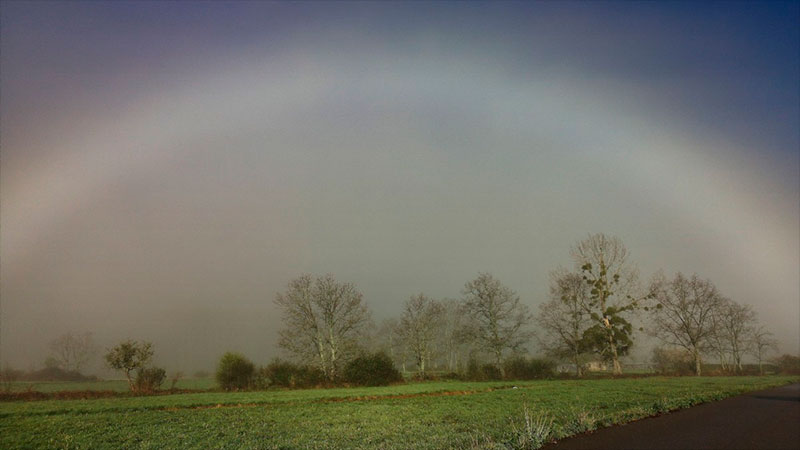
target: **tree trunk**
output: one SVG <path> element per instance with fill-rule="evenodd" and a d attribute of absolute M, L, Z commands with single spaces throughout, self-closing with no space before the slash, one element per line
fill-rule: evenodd
<path fill-rule="evenodd" d="M 329 379 L 334 382 L 337 375 L 337 370 L 336 363 L 338 355 L 337 354 L 337 348 L 336 337 L 333 332 L 333 328 L 329 326 L 329 335 L 330 357 L 330 375 Z"/>
<path fill-rule="evenodd" d="M 573 361 L 576 367 L 576 375 L 578 378 L 582 377 L 582 370 L 581 366 L 579 362 L 579 355 L 577 352 L 573 357 Z"/>
<path fill-rule="evenodd" d="M 728 366 L 725 357 L 724 353 L 721 351 L 717 353 L 719 353 L 719 360 L 721 369 L 724 373 L 728 371 Z"/>
<path fill-rule="evenodd" d="M 502 378 L 505 379 L 505 372 L 504 368 L 502 364 L 502 352 L 495 352 L 496 360 L 496 364 L 500 371 L 501 375 Z"/>
<path fill-rule="evenodd" d="M 325 358 L 325 353 L 324 346 L 321 339 L 318 339 L 318 345 L 317 343 L 319 357 L 320 359 L 320 367 L 322 371 L 325 375 L 326 377 L 329 376 L 328 370 Z"/>
<path fill-rule="evenodd" d="M 136 392 L 136 388 L 133 381 L 131 377 L 130 370 L 126 370 L 125 373 L 127 380 L 129 384 L 129 387 L 132 392 Z"/>
<path fill-rule="evenodd" d="M 694 360 L 695 364 L 695 375 L 700 377 L 701 373 L 701 359 L 700 354 L 697 348 L 696 347 L 693 351 Z"/>
<path fill-rule="evenodd" d="M 613 332 L 609 325 L 608 332 L 608 337 L 609 345 L 611 350 L 613 366 L 613 375 L 621 375 L 622 371 L 618 356 L 618 354 L 613 336 Z"/>
<path fill-rule="evenodd" d="M 614 349 L 613 360 L 613 374 L 616 375 L 621 375 L 622 373 L 621 365 L 619 361 L 618 357 L 616 353 L 616 349 Z"/>

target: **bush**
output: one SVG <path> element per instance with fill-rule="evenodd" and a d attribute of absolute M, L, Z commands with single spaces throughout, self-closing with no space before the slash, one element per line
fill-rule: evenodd
<path fill-rule="evenodd" d="M 148 368 L 141 368 L 137 370 L 135 381 L 135 391 L 141 393 L 151 393 L 157 390 L 162 384 L 166 378 L 166 373 L 163 368 L 152 367 Z"/>
<path fill-rule="evenodd" d="M 481 364 L 476 358 L 471 358 L 468 362 L 465 377 L 466 380 L 475 381 L 493 381 L 502 379 L 502 374 L 499 368 L 493 364 Z"/>
<path fill-rule="evenodd" d="M 16 381 L 20 378 L 23 373 L 22 371 L 13 369 L 13 368 L 6 366 L 4 369 L 0 370 L 0 389 L 4 392 L 11 392 L 13 386 Z"/>
<path fill-rule="evenodd" d="M 549 361 L 541 359 L 532 358 L 528 359 L 524 357 L 520 356 L 508 359 L 504 363 L 505 378 L 511 380 L 526 380 L 548 378 L 554 376 L 554 365 Z"/>
<path fill-rule="evenodd" d="M 496 365 L 489 363 L 483 364 L 480 368 L 482 379 L 489 381 L 502 380 L 502 373 L 500 369 Z"/>
<path fill-rule="evenodd" d="M 184 378 L 184 372 L 182 371 L 174 371 L 170 377 L 170 390 L 174 390 L 175 389 L 178 382 Z"/>
<path fill-rule="evenodd" d="M 402 381 L 402 376 L 393 363 L 390 357 L 383 352 L 379 352 L 372 354 L 366 354 L 358 357 L 347 364 L 344 370 L 344 379 L 349 383 L 362 386 L 378 386 L 387 385 L 391 383 Z"/>
<path fill-rule="evenodd" d="M 478 360 L 474 358 L 470 358 L 467 363 L 466 370 L 464 375 L 464 379 L 467 380 L 480 381 L 481 372 L 480 369 L 480 364 Z"/>
<path fill-rule="evenodd" d="M 223 355 L 219 362 L 216 374 L 216 379 L 221 388 L 228 390 L 237 390 L 249 388 L 255 372 L 255 367 L 253 363 L 241 354 L 230 352 Z"/>
<path fill-rule="evenodd" d="M 106 363 L 111 368 L 122 371 L 125 375 L 131 390 L 136 391 L 135 381 L 132 375 L 133 371 L 145 368 L 153 357 L 153 353 L 152 344 L 148 342 L 139 342 L 130 340 L 126 340 L 109 350 L 105 356 Z"/>
<path fill-rule="evenodd" d="M 456 372 L 447 372 L 449 373 L 444 373 L 439 376 L 439 379 L 444 380 L 462 380 L 463 376 L 460 374 Z"/>
<path fill-rule="evenodd" d="M 694 373 L 694 360 L 691 354 L 685 350 L 673 349 L 668 349 L 660 347 L 655 347 L 652 351 L 651 361 L 654 365 L 654 369 L 661 374 L 687 375 Z"/>
<path fill-rule="evenodd" d="M 800 374 L 800 357 L 787 354 L 785 354 L 778 357 L 774 358 L 771 362 L 776 366 L 779 373 L 788 374 Z"/>
<path fill-rule="evenodd" d="M 307 365 L 296 364 L 276 358 L 267 366 L 260 370 L 257 383 L 259 387 L 277 386 L 291 388 L 301 388 L 318 386 L 324 384 L 326 380 L 325 375 L 321 369 Z"/>

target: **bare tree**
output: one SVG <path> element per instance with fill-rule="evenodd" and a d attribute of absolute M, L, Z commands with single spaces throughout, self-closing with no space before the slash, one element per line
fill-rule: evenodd
<path fill-rule="evenodd" d="M 753 329 L 749 337 L 750 343 L 749 348 L 752 354 L 757 360 L 759 368 L 759 374 L 763 376 L 763 362 L 770 352 L 777 352 L 777 340 L 772 338 L 773 334 L 766 329 L 763 325 Z"/>
<path fill-rule="evenodd" d="M 742 356 L 750 351 L 749 345 L 751 344 L 749 338 L 756 324 L 756 314 L 750 305 L 743 304 L 739 304 L 731 300 L 726 300 L 721 306 L 718 316 L 718 330 L 720 341 L 724 342 L 725 347 L 730 356 L 730 361 L 735 372 L 742 373 Z"/>
<path fill-rule="evenodd" d="M 91 332 L 77 333 L 68 332 L 50 342 L 50 348 L 53 354 L 54 359 L 58 362 L 58 366 L 67 371 L 71 371 L 80 372 L 96 353 L 97 349 Z"/>
<path fill-rule="evenodd" d="M 584 338 L 584 334 L 591 324 L 590 318 L 583 305 L 588 302 L 589 296 L 588 286 L 579 274 L 569 272 L 562 269 L 550 273 L 550 300 L 539 307 L 539 315 L 535 318 L 540 331 L 537 335 L 540 345 L 548 355 L 558 359 L 567 359 L 575 365 L 577 377 L 582 376 L 587 350 L 587 344 Z"/>
<path fill-rule="evenodd" d="M 445 364 L 448 370 L 452 372 L 459 371 L 463 363 L 466 361 L 469 348 L 469 343 L 468 339 L 464 339 L 464 335 L 463 331 L 465 327 L 466 321 L 464 309 L 459 301 L 454 299 L 446 299 L 441 302 L 443 309 L 443 315 L 440 323 L 441 333 L 439 334 L 440 346 L 443 350 L 445 360 Z"/>
<path fill-rule="evenodd" d="M 572 248 L 571 252 L 577 268 L 590 288 L 590 297 L 583 305 L 595 324 L 589 331 L 597 351 L 612 361 L 614 374 L 621 374 L 622 370 L 619 360 L 620 354 L 627 351 L 631 343 L 630 339 L 632 328 L 626 317 L 627 313 L 640 309 L 640 304 L 650 296 L 640 293 L 637 268 L 628 260 L 628 251 L 620 239 L 615 237 L 611 237 L 601 234 L 592 234 Z"/>
<path fill-rule="evenodd" d="M 709 345 L 708 352 L 712 353 L 717 357 L 720 367 L 723 372 L 728 372 L 730 367 L 729 357 L 730 353 L 728 342 L 723 332 L 723 326 L 725 311 L 730 300 L 726 298 L 722 298 L 717 308 L 713 309 L 711 318 L 712 322 L 712 327 L 715 331 L 709 336 L 708 341 Z"/>
<path fill-rule="evenodd" d="M 667 344 L 682 347 L 691 354 L 694 364 L 694 373 L 701 376 L 701 353 L 712 347 L 711 338 L 716 333 L 714 315 L 723 303 L 723 299 L 711 281 L 701 279 L 695 274 L 688 278 L 679 272 L 671 281 L 664 279 L 663 274 L 655 277 L 650 287 L 658 303 L 652 314 L 653 334 Z"/>
<path fill-rule="evenodd" d="M 443 314 L 443 308 L 441 304 L 423 295 L 419 294 L 410 298 L 405 304 L 404 311 L 399 323 L 399 332 L 414 358 L 421 376 L 425 377 L 426 363 L 430 362 L 434 348 L 434 344 Z"/>
<path fill-rule="evenodd" d="M 400 367 L 403 373 L 407 372 L 406 364 L 408 357 L 408 350 L 400 332 L 400 327 L 398 319 L 394 318 L 388 318 L 381 321 L 380 325 L 376 329 L 371 337 L 370 347 L 373 352 L 382 351 L 388 355 L 396 365 Z"/>
<path fill-rule="evenodd" d="M 479 347 L 493 355 L 496 365 L 505 376 L 502 361 L 504 352 L 518 350 L 529 341 L 532 334 L 524 328 L 530 323 L 531 316 L 526 305 L 521 303 L 518 295 L 488 273 L 480 273 L 477 278 L 467 283 L 463 291 L 463 305 L 465 313 L 472 321 L 473 325 L 469 329 L 468 333 Z"/>
<path fill-rule="evenodd" d="M 353 356 L 359 339 L 370 319 L 370 314 L 362 299 L 362 295 L 352 283 L 338 283 L 331 274 L 321 277 L 314 278 L 309 275 L 304 275 L 290 282 L 285 293 L 278 293 L 274 302 L 283 309 L 285 328 L 280 331 L 279 345 L 297 357 L 308 362 L 315 362 L 331 381 L 339 375 L 339 369 L 344 361 Z"/>
<path fill-rule="evenodd" d="M 170 390 L 174 390 L 176 387 L 177 383 L 183 379 L 184 379 L 185 375 L 183 371 L 178 370 L 172 373 L 169 378 L 171 383 L 170 386 Z"/>

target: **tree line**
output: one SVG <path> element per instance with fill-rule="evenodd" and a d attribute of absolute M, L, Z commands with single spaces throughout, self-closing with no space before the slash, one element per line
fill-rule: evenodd
<path fill-rule="evenodd" d="M 724 373 L 743 373 L 743 358 L 748 354 L 757 361 L 760 374 L 769 353 L 777 351 L 777 343 L 758 319 L 751 305 L 738 303 L 721 294 L 713 282 L 694 274 L 688 276 L 679 272 L 669 278 L 659 271 L 647 282 L 641 282 L 638 270 L 621 239 L 601 234 L 591 234 L 571 247 L 572 268 L 559 267 L 549 273 L 549 298 L 534 315 L 516 292 L 489 273 L 481 273 L 464 285 L 460 298 L 436 300 L 419 292 L 404 302 L 401 316 L 388 318 L 376 325 L 362 294 L 353 283 L 339 282 L 330 274 L 321 276 L 303 275 L 289 282 L 285 291 L 278 293 L 274 301 L 283 314 L 278 344 L 293 361 L 276 360 L 259 369 L 240 354 L 227 353 L 221 360 L 217 372 L 219 384 L 239 388 L 273 384 L 289 386 L 330 384 L 346 380 L 354 385 L 374 383 L 363 367 L 386 374 L 386 380 L 396 380 L 395 366 L 406 373 L 412 368 L 418 377 L 425 379 L 432 370 L 475 379 L 550 375 L 551 366 L 540 360 L 524 358 L 534 342 L 549 360 L 569 363 L 579 378 L 590 361 L 607 362 L 615 375 L 622 374 L 621 358 L 629 354 L 633 346 L 635 329 L 658 339 L 661 345 L 653 350 L 653 362 L 664 371 L 679 366 L 701 376 L 705 359 L 715 360 Z M 165 370 L 151 365 L 153 350 L 151 343 L 126 340 L 104 353 L 106 365 L 123 373 L 133 391 L 148 392 L 159 388 L 166 378 Z M 81 371 L 98 350 L 90 333 L 68 333 L 51 342 L 51 352 L 42 371 L 30 374 L 33 379 L 46 378 L 84 380 Z M 775 362 L 797 372 L 800 358 L 786 354 Z M 179 371 L 171 375 L 172 389 L 184 375 Z M 21 376 L 4 369 L 3 380 Z"/>
<path fill-rule="evenodd" d="M 670 349 L 680 349 L 691 358 L 694 373 L 700 376 L 704 357 L 716 358 L 724 371 L 741 374 L 744 354 L 754 355 L 761 369 L 766 354 L 777 349 L 769 331 L 759 324 L 753 307 L 725 298 L 712 282 L 697 275 L 686 276 L 679 272 L 670 279 L 658 272 L 649 282 L 643 282 L 621 239 L 601 234 L 592 234 L 571 248 L 573 269 L 558 268 L 550 273 L 549 300 L 540 306 L 537 314 L 532 314 L 517 293 L 489 273 L 482 273 L 465 284 L 459 299 L 436 300 L 421 293 L 413 295 L 405 302 L 400 316 L 383 320 L 378 326 L 373 325 L 370 312 L 360 291 L 351 283 L 338 282 L 331 274 L 318 277 L 304 275 L 290 282 L 285 291 L 276 295 L 275 303 L 283 311 L 283 327 L 280 331 L 279 345 L 293 359 L 319 368 L 329 380 L 337 379 L 343 364 L 365 351 L 384 351 L 403 371 L 412 366 L 422 378 L 434 367 L 451 372 L 464 371 L 471 361 L 487 361 L 505 377 L 505 359 L 524 355 L 534 340 L 549 358 L 571 363 L 580 377 L 586 363 L 594 359 L 609 363 L 614 374 L 622 374 L 620 359 L 632 351 L 635 329 L 657 338 Z"/>

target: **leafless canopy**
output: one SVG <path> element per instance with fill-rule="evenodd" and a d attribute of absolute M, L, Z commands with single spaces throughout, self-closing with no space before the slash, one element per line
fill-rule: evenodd
<path fill-rule="evenodd" d="M 58 338 L 50 342 L 50 349 L 59 366 L 64 370 L 80 372 L 96 353 L 97 349 L 91 332 L 75 333 L 70 332 L 62 335 Z"/>
<path fill-rule="evenodd" d="M 727 298 L 714 314 L 715 328 L 716 332 L 713 341 L 713 348 L 723 359 L 727 355 L 734 371 L 742 372 L 742 357 L 749 352 L 751 343 L 750 337 L 757 323 L 756 313 L 750 305 L 737 303 Z"/>
<path fill-rule="evenodd" d="M 420 294 L 410 298 L 405 304 L 403 314 L 400 321 L 399 332 L 414 357 L 421 375 L 425 376 L 426 363 L 430 362 L 434 348 L 434 343 L 436 339 L 444 313 L 443 306 L 438 302 Z"/>
<path fill-rule="evenodd" d="M 629 252 L 621 239 L 601 233 L 591 234 L 572 248 L 571 254 L 575 263 L 576 269 L 588 277 L 590 281 L 602 280 L 606 291 L 603 296 L 597 298 L 606 306 L 625 307 L 640 297 L 638 268 L 629 260 Z"/>
<path fill-rule="evenodd" d="M 763 362 L 768 354 L 771 352 L 777 351 L 777 341 L 773 338 L 773 334 L 762 325 L 752 330 L 749 338 L 750 342 L 749 349 L 752 355 L 756 358 L 759 368 L 759 373 L 763 375 Z"/>
<path fill-rule="evenodd" d="M 304 275 L 290 282 L 286 291 L 277 295 L 275 301 L 284 311 L 284 327 L 280 332 L 279 345 L 296 357 L 304 361 L 316 363 L 331 380 L 337 377 L 342 363 L 353 355 L 359 338 L 365 330 L 370 318 L 369 312 L 362 300 L 362 295 L 352 283 L 338 283 L 333 276 L 329 274 L 322 277 L 314 278 L 310 275 Z"/>
<path fill-rule="evenodd" d="M 387 318 L 382 320 L 368 340 L 369 348 L 373 351 L 382 351 L 388 354 L 394 363 L 401 368 L 404 373 L 406 372 L 406 365 L 409 351 L 405 341 L 401 336 L 399 320 L 396 318 Z"/>
<path fill-rule="evenodd" d="M 660 307 L 653 310 L 652 318 L 654 326 L 653 333 L 665 343 L 683 348 L 691 354 L 694 360 L 695 374 L 701 375 L 701 354 L 712 346 L 712 338 L 717 331 L 716 326 L 715 315 L 725 302 L 711 281 L 701 279 L 695 274 L 688 278 L 678 272 L 673 279 L 668 281 L 661 276 L 654 278 L 651 289 Z"/>
<path fill-rule="evenodd" d="M 530 321 L 531 316 L 526 305 L 521 303 L 518 295 L 488 273 L 481 273 L 477 278 L 467 283 L 463 291 L 463 303 L 464 310 L 474 324 L 468 332 L 477 345 L 494 356 L 495 362 L 502 370 L 502 359 L 504 352 L 518 350 L 529 341 L 532 333 L 524 328 Z"/>
<path fill-rule="evenodd" d="M 584 306 L 590 299 L 588 286 L 579 274 L 570 272 L 564 269 L 560 269 L 550 273 L 550 300 L 539 307 L 539 313 L 535 320 L 539 330 L 537 334 L 540 345 L 547 354 L 555 358 L 569 360 L 576 367 L 576 375 L 581 376 L 583 363 L 586 356 L 586 350 L 583 335 L 586 330 L 591 324 L 590 317 Z"/>
<path fill-rule="evenodd" d="M 452 372 L 460 370 L 464 363 L 467 361 L 470 348 L 468 340 L 463 339 L 463 333 L 467 320 L 463 307 L 460 301 L 453 299 L 446 299 L 441 301 L 443 309 L 443 317 L 439 325 L 440 330 L 439 337 L 439 346 L 442 350 L 444 354 L 445 364 L 448 370 Z"/>

